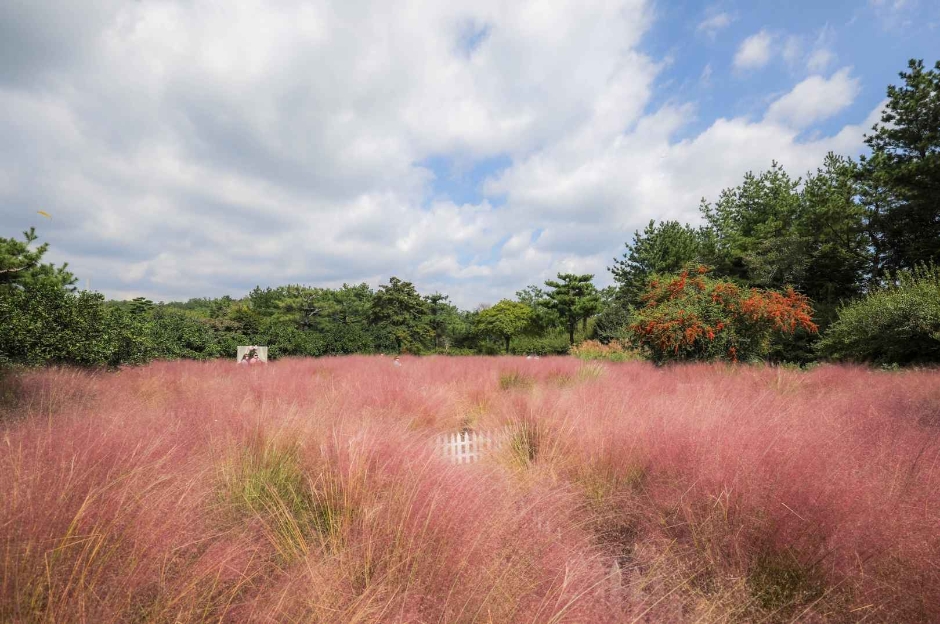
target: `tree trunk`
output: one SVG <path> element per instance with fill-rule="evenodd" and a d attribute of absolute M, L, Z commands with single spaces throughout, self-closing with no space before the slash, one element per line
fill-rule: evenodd
<path fill-rule="evenodd" d="M 574 335 L 576 324 L 576 322 L 572 323 L 570 323 L 568 327 L 569 333 L 569 342 L 573 347 L 574 341 Z"/>
<path fill-rule="evenodd" d="M 509 354 L 511 337 L 508 334 L 506 337 L 505 335 L 506 354 Z"/>

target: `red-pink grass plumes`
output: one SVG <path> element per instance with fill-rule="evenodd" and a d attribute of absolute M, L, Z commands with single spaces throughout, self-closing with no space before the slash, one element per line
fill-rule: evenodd
<path fill-rule="evenodd" d="M 112 373 L 51 369 L 16 374 L 0 408 L 0 566 L 0 621 L 446 622 L 814 621 L 923 622 L 940 620 L 940 372 L 887 372 L 828 366 L 805 372 L 769 367 L 694 365 L 659 368 L 643 363 L 581 362 L 573 358 L 403 358 L 399 368 L 387 357 L 289 359 L 247 369 L 228 362 L 162 362 Z M 438 435 L 463 431 L 489 435 L 495 443 L 473 464 L 453 465 L 438 453 Z"/>

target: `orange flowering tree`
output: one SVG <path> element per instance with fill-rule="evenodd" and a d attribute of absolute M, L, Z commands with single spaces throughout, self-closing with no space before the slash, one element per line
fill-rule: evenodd
<path fill-rule="evenodd" d="M 641 299 L 642 305 L 634 314 L 630 329 L 635 341 L 657 362 L 677 360 L 727 360 L 732 361 L 757 359 L 766 356 L 770 349 L 772 337 L 776 334 L 790 334 L 801 328 L 814 333 L 818 330 L 812 319 L 813 311 L 806 297 L 790 288 L 782 292 L 741 287 L 734 283 L 709 277 L 709 267 L 700 266 L 686 269 L 676 275 L 657 276 L 650 280 L 647 290 Z"/>

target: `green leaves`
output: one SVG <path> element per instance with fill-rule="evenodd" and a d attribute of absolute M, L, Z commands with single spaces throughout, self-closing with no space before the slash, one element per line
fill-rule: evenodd
<path fill-rule="evenodd" d="M 127 362 L 141 362 L 147 358 L 147 342 L 141 335 L 141 327 L 120 310 L 112 310 L 105 307 L 103 295 L 85 291 L 74 294 L 53 283 L 37 283 L 29 289 L 14 289 L 0 297 L 0 351 L 12 362 L 28 365 L 59 363 L 87 366 L 112 366 Z"/>
<path fill-rule="evenodd" d="M 586 327 L 587 319 L 598 312 L 601 307 L 601 297 L 592 282 L 594 274 L 586 274 L 580 275 L 558 273 L 558 281 L 548 280 L 544 284 L 554 290 L 545 293 L 548 299 L 546 305 L 558 314 L 569 333 L 569 343 L 574 345 L 574 333 L 579 319 Z"/>
<path fill-rule="evenodd" d="M 866 297 L 840 309 L 837 321 L 833 323 L 818 345 L 819 354 L 830 359 L 883 364 L 914 364 L 940 361 L 940 268 L 933 266 L 923 266 L 895 274 L 895 283 L 871 293 Z"/>
<path fill-rule="evenodd" d="M 862 159 L 863 200 L 874 209 L 878 228 L 876 245 L 884 268 L 891 270 L 911 268 L 920 263 L 940 262 L 940 61 L 931 69 L 925 69 L 923 61 L 910 60 L 907 71 L 899 74 L 904 84 L 887 88 L 888 101 L 882 115 L 881 122 L 865 140 L 872 152 L 871 157 Z"/>
<path fill-rule="evenodd" d="M 418 293 L 412 283 L 391 276 L 388 285 L 381 285 L 373 297 L 370 312 L 371 321 L 391 334 L 399 351 L 404 349 L 418 350 L 432 338 L 433 333 L 428 323 L 428 303 Z"/>
<path fill-rule="evenodd" d="M 509 353 L 511 338 L 525 330 L 531 319 L 532 314 L 530 308 L 525 304 L 505 299 L 495 305 L 480 312 L 476 319 L 476 327 L 479 332 L 497 336 L 505 341 L 506 353 Z"/>
<path fill-rule="evenodd" d="M 614 259 L 614 266 L 609 269 L 620 288 L 619 294 L 623 307 L 637 305 L 649 279 L 653 274 L 678 272 L 685 266 L 701 259 L 703 238 L 701 232 L 688 225 L 683 225 L 676 221 L 656 222 L 652 219 L 643 232 L 635 231 L 633 243 L 627 243 L 625 252 L 621 260 Z"/>
<path fill-rule="evenodd" d="M 70 289 L 77 280 L 67 269 L 67 264 L 57 267 L 51 264 L 42 264 L 42 258 L 48 249 L 49 244 L 45 243 L 31 250 L 29 246 L 37 240 L 34 227 L 23 233 L 24 241 L 0 237 L 0 293 L 13 287 L 27 288 L 43 284 L 50 284 L 56 287 Z"/>

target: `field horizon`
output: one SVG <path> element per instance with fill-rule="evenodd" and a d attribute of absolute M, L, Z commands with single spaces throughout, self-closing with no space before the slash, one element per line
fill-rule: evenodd
<path fill-rule="evenodd" d="M 940 500 L 940 370 L 883 371 L 825 364 L 808 372 L 771 366 L 685 365 L 658 368 L 644 362 L 582 362 L 570 357 L 403 357 L 400 368 L 381 355 L 282 360 L 248 368 L 229 361 L 162 361 L 110 373 L 57 367 L 21 371 L 5 380 L 0 405 L 0 472 L 2 568 L 0 620 L 102 622 L 930 622 L 940 617 Z M 472 464 L 454 465 L 439 454 L 438 435 L 462 431 L 503 432 L 504 442 Z"/>

